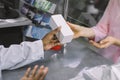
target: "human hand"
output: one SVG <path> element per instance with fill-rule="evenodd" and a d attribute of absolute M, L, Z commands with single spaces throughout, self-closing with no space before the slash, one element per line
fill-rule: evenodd
<path fill-rule="evenodd" d="M 44 50 L 48 50 L 55 46 L 60 45 L 61 45 L 59 41 L 55 38 L 55 34 L 59 32 L 60 31 L 60 27 L 57 28 L 49 33 L 42 39 L 43 43 Z"/>
<path fill-rule="evenodd" d="M 67 23 L 74 33 L 74 38 L 82 37 L 93 38 L 95 35 L 93 30 L 92 29 L 81 26 L 67 22 Z"/>
<path fill-rule="evenodd" d="M 106 37 L 106 38 L 102 40 L 98 43 L 94 41 L 90 40 L 90 43 L 94 46 L 98 48 L 106 48 L 110 46 L 111 45 L 115 45 L 117 41 L 117 39 L 110 36 Z"/>
<path fill-rule="evenodd" d="M 37 68 L 38 70 L 38 65 L 36 65 L 33 69 L 32 71 L 31 68 L 28 68 L 25 74 L 21 79 L 22 80 L 44 80 L 45 77 L 48 71 L 48 68 L 43 66 L 40 67 L 38 71 Z"/>
<path fill-rule="evenodd" d="M 69 22 L 67 22 L 67 23 L 74 33 L 74 38 L 76 38 L 80 37 L 81 33 L 80 33 L 82 29 L 81 29 L 79 25 L 73 24 Z"/>

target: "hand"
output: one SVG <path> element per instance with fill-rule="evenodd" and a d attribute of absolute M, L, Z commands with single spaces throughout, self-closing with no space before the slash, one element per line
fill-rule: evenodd
<path fill-rule="evenodd" d="M 43 66 L 40 67 L 39 70 L 37 70 L 38 69 L 38 65 L 35 66 L 33 70 L 31 70 L 31 68 L 28 68 L 24 76 L 21 78 L 21 80 L 44 80 L 45 77 L 48 71 L 48 68 Z M 32 71 L 32 72 L 31 72 Z"/>
<path fill-rule="evenodd" d="M 98 43 L 94 41 L 90 40 L 90 43 L 94 46 L 98 48 L 106 48 L 110 46 L 111 45 L 115 45 L 117 41 L 117 39 L 110 36 L 106 37 L 106 38 L 102 40 Z"/>
<path fill-rule="evenodd" d="M 74 33 L 74 38 L 82 37 L 93 38 L 95 35 L 93 30 L 89 28 L 84 27 L 74 24 L 67 22 L 67 23 Z"/>
<path fill-rule="evenodd" d="M 60 42 L 56 39 L 55 38 L 55 34 L 59 32 L 60 31 L 60 27 L 58 27 L 58 28 L 54 30 L 49 33 L 42 39 L 43 43 L 44 50 L 48 50 L 57 45 L 60 45 Z"/>
<path fill-rule="evenodd" d="M 76 38 L 80 37 L 80 31 L 82 30 L 79 25 L 74 24 L 67 22 L 67 23 L 74 33 L 74 38 Z"/>

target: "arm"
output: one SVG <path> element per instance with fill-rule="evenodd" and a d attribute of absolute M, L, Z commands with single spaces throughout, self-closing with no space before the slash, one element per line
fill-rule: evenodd
<path fill-rule="evenodd" d="M 120 48 L 120 40 L 118 39 L 116 39 L 115 45 L 119 46 Z"/>
<path fill-rule="evenodd" d="M 41 40 L 33 42 L 23 42 L 19 45 L 12 45 L 8 48 L 6 48 L 2 46 L 0 46 L 0 54 L 1 64 L 1 68 L 2 70 L 7 69 L 12 69 L 20 67 L 25 65 L 31 63 L 40 59 L 43 59 L 44 57 L 43 45 Z"/>
<path fill-rule="evenodd" d="M 44 59 L 44 50 L 48 50 L 57 45 L 59 45 L 61 44 L 57 41 L 59 40 L 54 40 L 54 35 L 61 30 L 59 29 L 61 28 L 58 28 L 54 30 L 49 33 L 41 40 L 40 40 L 33 42 L 23 42 L 19 45 L 12 45 L 8 48 L 6 48 L 2 46 L 0 46 L 0 58 L 1 66 L 0 66 L 2 70 L 7 69 L 14 69 L 25 65 L 41 59 Z"/>
<path fill-rule="evenodd" d="M 83 37 L 91 38 L 95 38 L 95 41 L 99 41 L 105 37 L 106 37 L 106 36 L 108 32 L 109 26 L 108 28 L 109 24 L 109 20 L 110 12 L 113 0 L 110 0 L 108 7 L 107 7 L 105 12 L 103 16 L 99 22 L 95 27 L 91 28 L 89 28 L 77 25 L 73 24 L 68 22 L 68 24 L 73 31 L 75 33 L 74 38 Z"/>
<path fill-rule="evenodd" d="M 94 31 L 95 35 L 95 39 L 94 37 L 95 41 L 97 41 L 97 42 L 105 38 L 107 35 L 109 31 L 110 17 L 110 13 L 113 6 L 114 0 L 110 0 L 106 9 L 101 19 L 98 23 L 97 25 L 92 28 L 90 28 Z"/>

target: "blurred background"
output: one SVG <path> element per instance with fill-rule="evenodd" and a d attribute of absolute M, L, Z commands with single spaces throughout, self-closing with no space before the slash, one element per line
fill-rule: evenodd
<path fill-rule="evenodd" d="M 68 20 L 74 23 L 79 24 L 90 27 L 94 26 L 100 19 L 102 16 L 107 5 L 109 1 L 110 0 L 69 0 L 68 15 Z"/>
<path fill-rule="evenodd" d="M 100 19 L 102 16 L 107 5 L 109 1 L 110 0 L 48 0 L 57 4 L 57 7 L 55 13 L 59 13 L 63 14 L 63 15 L 65 18 L 67 20 L 73 23 L 74 23 L 88 27 L 91 27 L 97 24 L 97 23 Z"/>

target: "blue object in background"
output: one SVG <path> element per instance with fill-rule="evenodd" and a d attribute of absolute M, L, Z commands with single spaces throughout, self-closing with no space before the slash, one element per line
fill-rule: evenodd
<path fill-rule="evenodd" d="M 45 26 L 49 26 L 50 17 L 51 15 L 44 13 L 43 19 L 41 20 L 41 24 L 39 25 Z"/>
<path fill-rule="evenodd" d="M 48 14 L 44 14 L 44 16 L 42 20 L 43 22 L 48 23 L 49 23 L 50 19 L 50 15 Z"/>
<path fill-rule="evenodd" d="M 42 39 L 45 35 L 51 31 L 51 29 L 46 28 L 42 28 L 34 26 L 33 25 L 31 32 L 32 38 L 38 39 Z"/>
<path fill-rule="evenodd" d="M 33 19 L 35 21 L 39 24 L 41 23 L 41 19 L 42 20 L 44 15 L 42 14 L 36 13 Z"/>

